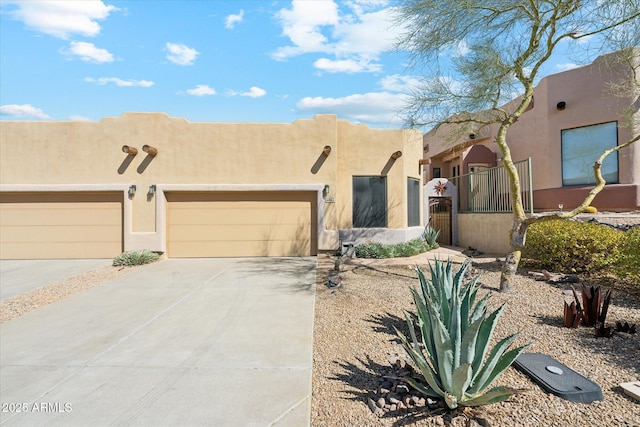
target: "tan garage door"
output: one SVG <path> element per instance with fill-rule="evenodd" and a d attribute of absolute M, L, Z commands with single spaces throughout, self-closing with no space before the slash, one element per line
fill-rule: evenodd
<path fill-rule="evenodd" d="M 36 259 L 111 258 L 122 252 L 122 197 L 122 193 L 0 193 L 0 259 Z"/>
<path fill-rule="evenodd" d="M 208 193 L 182 192 L 184 193 L 166 193 L 168 208 L 167 230 L 168 246 L 167 253 L 169 257 L 232 257 L 255 256 L 308 256 L 317 254 L 317 231 L 316 192 L 222 192 Z"/>

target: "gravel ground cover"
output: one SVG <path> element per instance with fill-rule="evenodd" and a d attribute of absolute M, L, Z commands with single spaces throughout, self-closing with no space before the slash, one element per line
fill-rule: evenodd
<path fill-rule="evenodd" d="M 411 406 L 375 416 L 367 402 L 379 387 L 380 376 L 390 373 L 392 360 L 405 354 L 395 335 L 394 327 L 406 331 L 402 310 L 414 310 L 409 288 L 417 284 L 413 261 L 409 258 L 406 265 L 388 265 L 372 263 L 342 265 L 340 273 L 343 282 L 339 288 L 327 288 L 325 279 L 334 267 L 334 259 L 327 255 L 319 256 L 319 266 L 315 313 L 312 418 L 312 426 L 352 426 L 439 425 L 462 426 L 470 425 L 515 426 L 640 426 L 640 403 L 625 395 L 619 387 L 620 383 L 640 380 L 640 334 L 616 334 L 611 338 L 595 338 L 592 328 L 571 329 L 562 327 L 563 291 L 569 285 L 551 285 L 521 274 L 517 277 L 515 294 L 498 293 L 500 265 L 495 258 L 475 259 L 473 266 L 484 288 L 478 292 L 492 292 L 492 306 L 507 302 L 506 308 L 493 337 L 498 339 L 515 332 L 521 332 L 517 344 L 531 342 L 531 347 L 526 351 L 545 353 L 600 385 L 605 400 L 587 404 L 573 403 L 545 392 L 523 374 L 510 367 L 495 383 L 525 390 L 505 402 L 489 405 L 468 413 L 446 411 L 437 405 Z M 606 323 L 611 327 L 618 321 L 640 325 L 640 285 L 625 287 L 613 280 L 600 279 L 599 283 L 612 290 L 612 300 Z"/>

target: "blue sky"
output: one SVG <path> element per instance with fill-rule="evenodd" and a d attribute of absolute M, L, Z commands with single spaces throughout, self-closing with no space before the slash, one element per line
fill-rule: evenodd
<path fill-rule="evenodd" d="M 0 120 L 95 120 L 128 112 L 164 112 L 196 122 L 289 122 L 323 113 L 337 114 L 339 118 L 377 128 L 400 128 L 403 124 L 398 112 L 417 77 L 406 66 L 407 54 L 394 50 L 394 41 L 402 29 L 391 24 L 393 1 L 379 0 L 219 1 L 139 1 L 44 0 L 10 1 L 0 0 Z M 559 57 L 549 64 L 547 73 L 562 71 L 575 66 Z"/>

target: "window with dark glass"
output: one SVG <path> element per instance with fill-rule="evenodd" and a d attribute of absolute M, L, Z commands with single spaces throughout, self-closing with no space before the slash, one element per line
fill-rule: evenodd
<path fill-rule="evenodd" d="M 617 146 L 617 122 L 610 122 L 565 130 L 561 130 L 562 148 L 562 178 L 564 186 L 577 185 L 586 185 L 595 184 L 595 178 L 593 172 L 593 165 L 597 158 L 606 150 Z M 604 160 L 601 170 L 604 179 L 609 183 L 618 183 L 618 155 L 615 153 L 610 155 Z"/>
<path fill-rule="evenodd" d="M 387 199 L 386 195 L 387 191 L 386 177 L 376 176 L 353 176 L 353 228 L 362 228 L 387 227 Z"/>
<path fill-rule="evenodd" d="M 408 178 L 407 183 L 407 198 L 408 220 L 408 226 L 420 226 L 420 193 L 419 195 L 420 187 L 420 180 L 412 178 Z"/>
<path fill-rule="evenodd" d="M 432 177 L 433 178 L 441 178 L 441 168 L 437 167 L 439 168 L 433 168 Z"/>

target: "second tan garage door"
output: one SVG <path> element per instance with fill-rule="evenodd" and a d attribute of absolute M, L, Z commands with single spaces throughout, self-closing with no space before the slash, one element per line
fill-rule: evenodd
<path fill-rule="evenodd" d="M 245 192 L 240 191 L 211 193 L 189 192 L 167 193 L 167 256 L 172 257 L 235 257 L 276 256 L 308 256 L 317 254 L 317 229 L 316 192 Z"/>

